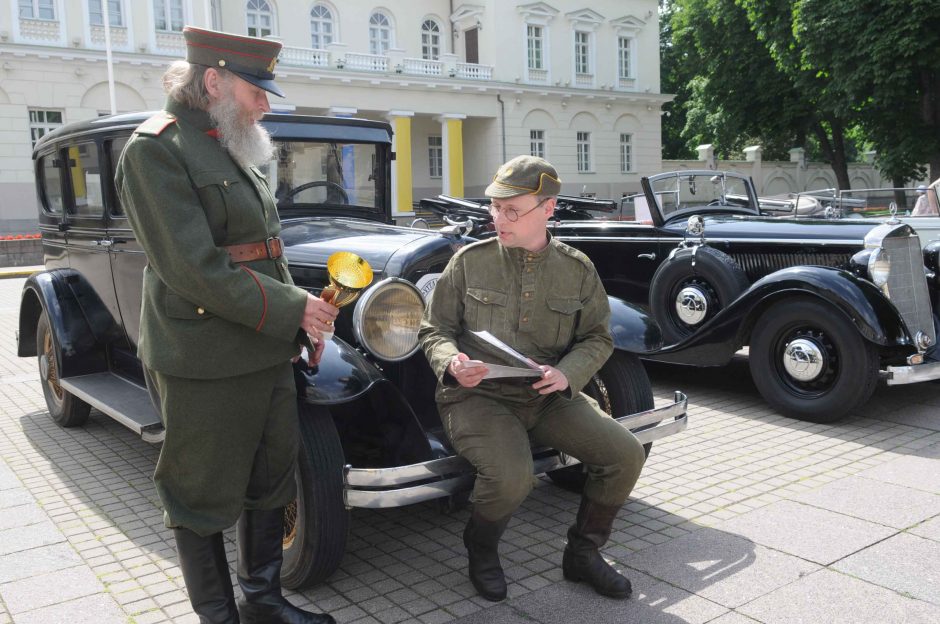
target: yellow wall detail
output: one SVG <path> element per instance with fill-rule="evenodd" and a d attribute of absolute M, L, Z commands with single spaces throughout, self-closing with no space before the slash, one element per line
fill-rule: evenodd
<path fill-rule="evenodd" d="M 394 121 L 395 151 L 396 157 L 393 163 L 393 178 L 396 187 L 394 193 L 392 210 L 393 214 L 411 213 L 413 209 L 413 183 L 412 160 L 412 145 L 411 132 L 412 120 L 410 116 L 395 116 Z"/>
<path fill-rule="evenodd" d="M 449 180 L 448 193 L 453 197 L 464 197 L 464 175 L 462 133 L 462 119 L 446 119 L 447 134 L 448 168 L 445 174 Z"/>

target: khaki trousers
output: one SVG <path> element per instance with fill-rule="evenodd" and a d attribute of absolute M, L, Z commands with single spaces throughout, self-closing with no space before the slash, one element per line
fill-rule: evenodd
<path fill-rule="evenodd" d="M 235 524 L 243 509 L 275 509 L 284 506 L 294 499 L 296 492 L 294 473 L 299 443 L 297 393 L 290 362 L 244 375 L 219 379 L 187 379 L 148 370 L 161 403 L 161 415 L 167 431 L 153 478 L 164 509 L 165 525 L 171 528 L 187 528 L 205 537 Z"/>
<path fill-rule="evenodd" d="M 593 399 L 581 394 L 570 400 L 556 394 L 535 399 L 513 398 L 515 388 L 508 388 L 506 396 L 499 399 L 475 394 L 460 402 L 440 406 L 444 428 L 457 452 L 475 466 L 477 475 L 471 499 L 474 504 L 474 510 L 488 520 L 497 520 L 510 514 L 521 504 L 532 488 L 534 477 L 530 445 L 553 447 L 582 461 L 589 468 L 584 494 L 587 498 L 602 505 L 622 505 L 635 485 L 645 460 L 643 447 L 634 435 L 601 410 Z"/>

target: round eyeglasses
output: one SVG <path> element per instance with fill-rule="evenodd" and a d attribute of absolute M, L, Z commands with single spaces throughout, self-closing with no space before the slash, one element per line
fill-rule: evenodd
<path fill-rule="evenodd" d="M 510 222 L 516 222 L 520 218 L 534 211 L 542 204 L 550 198 L 545 197 L 528 210 L 520 213 L 517 209 L 508 207 L 504 208 L 500 206 L 491 203 L 489 207 L 489 212 L 494 219 L 501 214 Z"/>

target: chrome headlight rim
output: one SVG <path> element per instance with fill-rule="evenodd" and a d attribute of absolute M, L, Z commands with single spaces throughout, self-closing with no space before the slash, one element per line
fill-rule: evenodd
<path fill-rule="evenodd" d="M 396 277 L 388 277 L 376 283 L 360 296 L 355 305 L 352 319 L 353 331 L 356 341 L 371 355 L 385 362 L 398 362 L 410 358 L 419 349 L 419 343 L 416 335 L 414 343 L 407 351 L 400 355 L 392 357 L 380 353 L 370 341 L 363 330 L 366 319 L 366 314 L 376 297 L 385 292 L 390 284 L 404 287 L 413 292 L 422 312 L 425 304 L 424 299 L 414 284 L 407 280 Z"/>
<path fill-rule="evenodd" d="M 890 261 L 886 252 L 883 247 L 879 247 L 873 250 L 868 260 L 868 270 L 869 276 L 873 283 L 880 289 L 884 288 L 888 282 L 890 271 Z"/>

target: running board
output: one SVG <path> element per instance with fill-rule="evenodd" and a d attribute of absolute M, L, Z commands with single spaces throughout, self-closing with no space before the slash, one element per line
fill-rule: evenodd
<path fill-rule="evenodd" d="M 145 442 L 156 443 L 163 441 L 165 432 L 161 420 L 154 407 L 147 389 L 112 373 L 105 372 L 59 379 L 59 383 L 62 388 L 140 435 Z"/>

